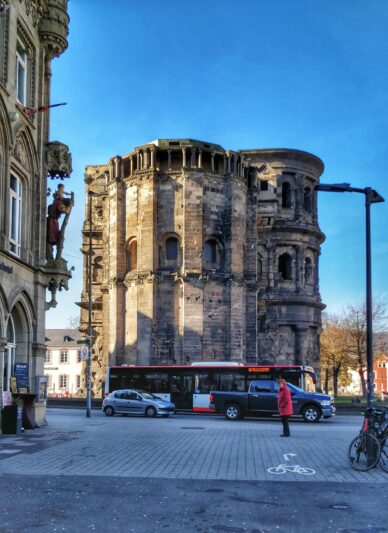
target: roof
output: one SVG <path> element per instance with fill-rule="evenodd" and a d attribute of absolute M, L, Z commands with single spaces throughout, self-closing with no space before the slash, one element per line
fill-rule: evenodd
<path fill-rule="evenodd" d="M 79 345 L 77 341 L 81 341 L 83 338 L 81 334 L 78 329 L 72 329 L 45 329 L 45 344 L 49 347 L 78 347 Z"/>

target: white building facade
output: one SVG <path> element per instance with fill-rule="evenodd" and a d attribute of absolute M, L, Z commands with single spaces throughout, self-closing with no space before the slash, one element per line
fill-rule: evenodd
<path fill-rule="evenodd" d="M 84 377 L 85 365 L 81 360 L 81 335 L 78 330 L 70 329 L 48 329 L 46 332 L 46 348 L 44 367 L 44 372 L 48 379 L 48 397 L 71 397 L 80 395 L 81 383 Z"/>

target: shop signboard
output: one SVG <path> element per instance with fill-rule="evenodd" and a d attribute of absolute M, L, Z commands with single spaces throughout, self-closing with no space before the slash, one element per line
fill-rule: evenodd
<path fill-rule="evenodd" d="M 26 363 L 15 363 L 14 374 L 15 375 L 18 392 L 24 392 L 28 393 L 29 383 L 29 373 L 28 364 Z"/>

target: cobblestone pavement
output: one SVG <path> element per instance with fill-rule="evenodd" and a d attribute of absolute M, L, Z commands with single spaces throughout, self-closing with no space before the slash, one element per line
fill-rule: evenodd
<path fill-rule="evenodd" d="M 0 437 L 0 474 L 88 476 L 112 476 L 121 477 L 210 480 L 293 481 L 318 482 L 388 482 L 388 475 L 378 468 L 366 473 L 352 471 L 346 460 L 347 447 L 361 426 L 361 417 L 339 417 L 316 424 L 306 424 L 300 421 L 293 421 L 291 425 L 292 436 L 289 440 L 280 438 L 281 426 L 280 421 L 272 419 L 250 420 L 231 422 L 217 416 L 177 414 L 167 419 L 148 419 L 141 417 L 106 417 L 99 411 L 92 411 L 92 418 L 86 418 L 83 410 L 48 410 L 48 426 L 27 432 L 20 436 Z"/>

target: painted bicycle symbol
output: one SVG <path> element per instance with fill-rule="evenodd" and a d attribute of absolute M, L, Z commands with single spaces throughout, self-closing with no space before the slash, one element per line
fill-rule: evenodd
<path fill-rule="evenodd" d="M 268 472 L 272 474 L 285 474 L 286 472 L 290 472 L 299 474 L 308 475 L 312 475 L 316 473 L 313 469 L 307 467 L 303 467 L 299 465 L 280 464 L 279 466 L 273 467 L 268 468 Z"/>

